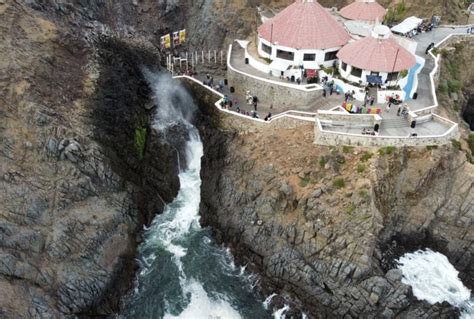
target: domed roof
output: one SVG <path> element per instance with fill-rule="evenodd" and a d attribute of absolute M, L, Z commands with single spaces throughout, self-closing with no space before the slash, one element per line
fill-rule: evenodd
<path fill-rule="evenodd" d="M 338 52 L 337 57 L 343 62 L 361 69 L 366 70 L 382 72 L 397 72 L 409 69 L 416 64 L 416 59 L 414 55 L 399 45 L 392 36 L 388 27 L 381 25 L 374 28 L 372 35 L 348 44 Z"/>
<path fill-rule="evenodd" d="M 341 25 L 315 0 L 296 0 L 295 2 L 283 10 L 273 18 L 268 20 L 258 28 L 259 35 L 264 39 L 275 44 L 292 48 L 301 49 L 326 49 L 339 47 L 345 44 L 349 41 L 350 37 L 342 25 Z"/>
<path fill-rule="evenodd" d="M 379 4 L 374 0 L 356 0 L 356 1 L 348 5 L 340 10 L 340 14 L 345 18 L 351 20 L 375 21 L 377 20 L 382 21 L 387 12 L 386 9 Z"/>

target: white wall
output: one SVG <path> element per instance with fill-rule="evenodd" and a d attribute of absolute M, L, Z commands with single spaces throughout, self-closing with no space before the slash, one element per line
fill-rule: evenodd
<path fill-rule="evenodd" d="M 340 62 L 339 65 L 339 71 L 342 77 L 347 80 L 351 82 L 358 83 L 361 81 L 361 85 L 367 85 L 367 75 L 370 75 L 372 71 L 368 70 L 362 70 L 362 74 L 361 77 L 357 77 L 351 74 L 352 66 L 348 64 L 345 72 L 342 68 L 342 62 Z M 389 86 L 396 85 L 398 80 L 391 81 L 387 83 L 384 82 L 387 80 L 388 74 L 387 72 L 379 72 L 379 76 L 383 77 L 382 78 L 383 85 L 387 85 Z M 401 86 L 402 82 L 406 84 L 406 79 L 400 79 L 398 82 Z M 405 80 L 405 82 L 401 81 Z"/>
<path fill-rule="evenodd" d="M 259 55 L 266 58 L 273 60 L 280 59 L 277 56 L 277 50 L 281 50 L 294 53 L 294 60 L 292 61 L 281 59 L 281 60 L 289 62 L 296 66 L 303 65 L 304 54 L 316 54 L 316 59 L 314 62 L 306 61 L 305 63 L 308 67 L 306 68 L 318 69 L 321 64 L 327 67 L 332 66 L 334 60 L 328 61 L 324 61 L 326 52 L 338 51 L 341 47 L 332 48 L 323 50 L 319 50 L 303 49 L 300 50 L 279 45 L 272 44 L 268 41 L 260 37 L 259 36 L 258 51 Z M 267 53 L 262 50 L 262 43 L 272 47 L 272 53 L 271 55 Z"/>

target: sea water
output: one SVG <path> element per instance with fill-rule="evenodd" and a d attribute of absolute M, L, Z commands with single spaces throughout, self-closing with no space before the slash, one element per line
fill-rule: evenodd
<path fill-rule="evenodd" d="M 420 300 L 424 300 L 431 304 L 444 302 L 445 301 L 456 307 L 461 309 L 463 319 L 474 319 L 474 300 L 472 299 L 471 292 L 468 288 L 464 286 L 458 276 L 458 272 L 443 254 L 428 249 L 426 250 L 420 250 L 413 253 L 407 253 L 398 260 L 399 268 L 403 274 L 402 282 L 411 286 L 415 297 Z"/>
<path fill-rule="evenodd" d="M 166 136 L 166 130 L 176 124 L 186 128 L 187 133 L 185 149 L 185 159 L 179 173 L 180 189 L 175 200 L 164 208 L 164 212 L 156 217 L 144 233 L 144 242 L 139 246 L 138 255 L 140 269 L 136 279 L 135 291 L 126 303 L 126 311 L 118 317 L 143 319 L 150 318 L 223 319 L 246 318 L 284 318 L 284 314 L 287 310 L 276 310 L 274 316 L 271 309 L 266 309 L 263 302 L 253 291 L 254 279 L 240 267 L 236 267 L 229 250 L 217 245 L 212 238 L 209 229 L 201 227 L 199 221 L 199 208 L 201 197 L 201 159 L 203 155 L 203 146 L 197 129 L 191 125 L 190 118 L 195 107 L 191 98 L 185 90 L 169 79 L 147 73 L 149 79 L 159 106 L 156 119 L 155 128 Z"/>

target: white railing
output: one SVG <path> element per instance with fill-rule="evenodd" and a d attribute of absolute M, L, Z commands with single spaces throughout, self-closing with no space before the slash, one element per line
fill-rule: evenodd
<path fill-rule="evenodd" d="M 243 71 L 239 70 L 233 66 L 232 67 L 231 60 L 233 44 L 230 44 L 228 53 L 227 58 L 227 64 L 228 68 L 232 71 L 251 78 L 268 83 L 293 89 L 308 92 L 312 92 L 324 89 L 320 85 L 316 84 L 299 85 L 295 84 L 291 84 L 279 81 L 272 80 L 247 73 Z"/>
<path fill-rule="evenodd" d="M 295 119 L 306 121 L 315 122 L 317 114 L 316 113 L 300 111 L 296 110 L 289 110 L 278 114 L 274 116 L 269 120 L 265 121 L 259 118 L 254 118 L 250 116 L 239 113 L 235 111 L 228 110 L 221 107 L 221 103 L 225 96 L 220 92 L 210 87 L 205 85 L 200 81 L 192 77 L 185 75 L 178 76 L 174 76 L 173 79 L 185 79 L 190 80 L 210 91 L 220 98 L 213 104 L 217 109 L 222 112 L 257 122 L 262 123 L 268 124 L 278 119 L 286 118 L 290 118 Z M 293 115 L 297 113 L 299 115 Z"/>

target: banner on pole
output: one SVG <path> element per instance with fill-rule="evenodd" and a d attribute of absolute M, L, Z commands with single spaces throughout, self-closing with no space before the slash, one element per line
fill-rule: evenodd
<path fill-rule="evenodd" d="M 173 32 L 173 42 L 174 46 L 178 46 L 180 43 L 179 31 L 175 31 L 177 32 Z"/>
<path fill-rule="evenodd" d="M 168 34 L 166 35 L 161 37 L 161 47 L 164 49 L 169 49 L 171 46 L 171 39 L 170 34 Z"/>
<path fill-rule="evenodd" d="M 179 33 L 179 40 L 181 44 L 185 42 L 186 40 L 186 29 L 182 29 L 184 30 L 180 30 Z"/>

